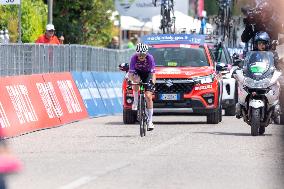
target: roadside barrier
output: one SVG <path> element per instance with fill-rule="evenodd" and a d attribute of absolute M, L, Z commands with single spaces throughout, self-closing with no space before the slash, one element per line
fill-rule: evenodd
<path fill-rule="evenodd" d="M 102 99 L 105 107 L 107 111 L 105 112 L 109 115 L 113 115 L 115 112 L 115 107 L 114 98 L 115 98 L 114 94 L 110 92 L 109 87 L 109 80 L 106 79 L 105 74 L 106 73 L 96 72 L 92 72 L 93 77 L 98 89 Z"/>
<path fill-rule="evenodd" d="M 98 89 L 95 81 L 93 77 L 91 72 L 83 72 L 82 74 L 85 84 L 85 86 L 89 89 L 90 93 L 95 105 L 94 110 L 94 115 L 92 116 L 103 116 L 108 115 L 107 112 L 107 110 L 101 97 L 100 93 Z M 90 118 L 92 115 L 89 114 Z"/>
<path fill-rule="evenodd" d="M 89 87 L 89 82 L 85 82 L 85 79 L 83 77 L 81 72 L 72 72 L 72 76 L 80 93 L 81 96 L 87 110 L 89 116 L 95 116 L 96 114 L 95 112 L 96 106 L 95 102 L 90 92 Z"/>
<path fill-rule="evenodd" d="M 0 88 L 1 92 L 0 99 L 0 122 L 5 136 L 14 136 L 32 131 L 56 126 L 83 119 L 88 117 L 87 112 L 77 88 L 70 73 L 56 73 L 52 74 L 43 74 L 24 76 L 8 77 L 0 78 Z"/>
<path fill-rule="evenodd" d="M 89 72 L 64 72 L 62 73 L 40 74 L 32 75 L 9 77 L 0 77 L 0 88 L 1 92 L 0 99 L 0 124 L 3 130 L 4 136 L 8 137 L 15 136 L 26 133 L 46 128 L 50 128 L 91 117 L 96 117 L 100 116 L 111 115 L 122 112 L 122 98 L 121 89 L 123 78 L 123 74 L 119 73 Z"/>
<path fill-rule="evenodd" d="M 67 72 L 64 73 L 62 73 L 44 74 L 43 76 L 45 83 L 52 83 L 54 87 L 54 93 L 50 94 L 52 95 L 56 95 L 58 99 L 58 101 L 59 102 L 54 104 L 59 107 L 58 103 L 61 105 L 62 115 L 60 116 L 59 117 L 62 124 L 64 124 L 83 119 L 88 117 L 88 115 L 85 106 L 81 97 L 78 89 L 74 81 L 73 80 L 71 73 Z"/>
<path fill-rule="evenodd" d="M 122 93 L 122 82 L 125 75 L 125 73 L 116 72 L 114 73 L 107 73 L 110 80 L 110 82 L 113 88 L 118 101 L 118 111 L 121 112 L 122 112 L 122 102 L 123 98 Z"/>
<path fill-rule="evenodd" d="M 119 113 L 123 110 L 121 110 L 121 106 L 118 99 L 118 96 L 117 96 L 110 78 L 111 78 L 109 74 L 107 73 L 100 73 L 103 80 L 103 84 L 104 84 L 108 95 L 113 106 L 113 110 L 112 111 L 115 115 L 115 113 Z"/>

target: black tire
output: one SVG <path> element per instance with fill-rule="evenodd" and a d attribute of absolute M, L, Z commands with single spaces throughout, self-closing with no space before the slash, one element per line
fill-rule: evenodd
<path fill-rule="evenodd" d="M 140 136 L 142 137 L 146 136 L 146 132 L 147 128 L 146 123 L 147 119 L 146 121 L 146 114 L 145 110 L 146 106 L 144 97 L 142 96 L 144 95 L 140 95 L 139 102 L 139 118 L 140 132 Z"/>
<path fill-rule="evenodd" d="M 280 117 L 279 121 L 280 119 L 279 123 L 280 125 L 284 125 L 284 113 L 283 115 L 284 111 L 283 113 L 284 110 L 280 110 L 282 111 L 282 115 L 281 113 Z"/>
<path fill-rule="evenodd" d="M 123 123 L 126 124 L 135 124 L 135 123 L 137 120 L 137 111 L 134 111 L 130 109 L 123 109 Z"/>
<path fill-rule="evenodd" d="M 259 129 L 259 135 L 263 135 L 265 132 L 265 126 L 261 126 Z"/>
<path fill-rule="evenodd" d="M 207 123 L 210 124 L 218 124 L 220 119 L 220 109 L 219 109 L 215 112 L 211 113 L 207 115 Z"/>
<path fill-rule="evenodd" d="M 236 109 L 235 105 L 234 105 L 227 107 L 225 110 L 225 116 L 235 116 Z"/>
<path fill-rule="evenodd" d="M 251 135 L 253 136 L 257 136 L 259 135 L 260 121 L 261 114 L 260 109 L 256 109 L 252 108 L 251 117 Z"/>
<path fill-rule="evenodd" d="M 222 118 L 223 116 L 222 111 L 222 107 L 220 107 L 219 112 L 219 122 L 222 122 Z"/>

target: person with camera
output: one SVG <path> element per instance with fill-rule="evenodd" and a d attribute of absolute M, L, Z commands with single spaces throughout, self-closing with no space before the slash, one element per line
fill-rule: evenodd
<path fill-rule="evenodd" d="M 261 32 L 267 32 L 272 42 L 272 49 L 275 45 L 275 41 L 278 40 L 278 34 L 284 32 L 283 25 L 277 17 L 273 13 L 274 11 L 272 6 L 266 1 L 261 1 L 263 2 L 259 3 L 255 9 L 250 9 L 247 7 L 242 9 L 242 12 L 247 16 L 244 19 L 245 28 L 241 36 L 241 38 L 242 42 L 247 43 L 252 39 L 255 37 L 256 33 Z"/>
<path fill-rule="evenodd" d="M 253 10 L 248 7 L 242 8 L 242 12 L 247 16 L 244 19 L 245 28 L 241 36 L 242 42 L 246 43 L 246 47 L 245 51 L 249 50 L 248 49 L 248 43 L 252 38 L 253 50 L 259 50 L 259 46 L 261 46 L 261 43 L 267 43 L 263 45 L 266 51 L 270 50 L 274 53 L 275 66 L 278 67 L 279 59 L 278 55 L 276 51 L 276 47 L 278 43 L 278 34 L 284 32 L 283 25 L 274 13 L 273 7 L 266 1 L 261 1 Z"/>

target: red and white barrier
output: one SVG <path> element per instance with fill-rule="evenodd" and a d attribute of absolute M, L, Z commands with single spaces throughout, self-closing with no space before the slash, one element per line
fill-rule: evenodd
<path fill-rule="evenodd" d="M 83 119 L 89 117 L 78 90 L 74 82 L 70 73 L 55 73 L 53 74 L 41 74 L 37 75 L 21 76 L 0 78 L 0 124 L 4 132 L 4 136 L 13 136 L 40 129 L 52 127 L 71 122 Z"/>

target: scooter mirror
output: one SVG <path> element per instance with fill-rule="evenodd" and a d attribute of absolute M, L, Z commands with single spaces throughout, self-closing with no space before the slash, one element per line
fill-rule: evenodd
<path fill-rule="evenodd" d="M 283 37 L 278 40 L 279 44 L 279 45 L 283 45 L 284 43 L 284 37 Z"/>

